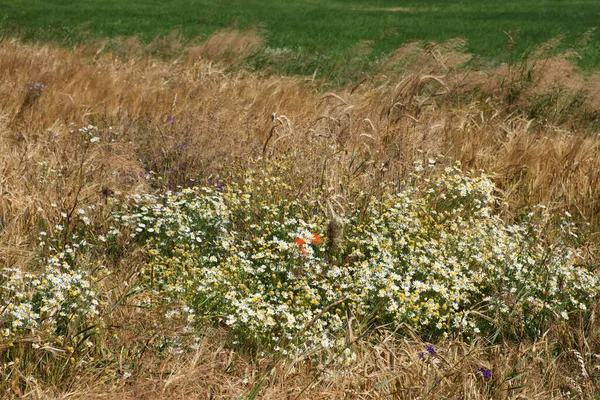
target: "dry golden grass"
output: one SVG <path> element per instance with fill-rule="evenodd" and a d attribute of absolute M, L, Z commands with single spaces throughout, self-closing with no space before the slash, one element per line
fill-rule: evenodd
<path fill-rule="evenodd" d="M 600 206 L 600 151 L 597 133 L 586 130 L 593 114 L 594 98 L 571 113 L 558 105 L 573 95 L 563 87 L 558 95 L 548 76 L 548 65 L 566 65 L 560 60 L 483 72 L 469 73 L 455 69 L 462 59 L 452 52 L 460 43 L 423 49 L 411 48 L 393 53 L 378 74 L 344 88 L 327 91 L 321 83 L 299 78 L 261 77 L 245 72 L 229 72 L 206 57 L 237 61 L 255 51 L 262 43 L 254 34 L 220 33 L 184 56 L 163 62 L 136 52 L 125 58 L 90 48 L 70 50 L 5 41 L 0 43 L 0 214 L 1 220 L 0 261 L 4 266 L 27 265 L 32 261 L 39 226 L 54 227 L 60 213 L 101 202 L 108 196 L 152 190 L 145 175 L 161 176 L 164 187 L 226 179 L 231 171 L 247 166 L 250 161 L 286 157 L 295 166 L 287 178 L 300 190 L 327 186 L 342 205 L 351 203 L 356 190 L 370 191 L 379 180 L 400 180 L 416 159 L 441 156 L 460 160 L 466 168 L 492 172 L 509 205 L 508 219 L 539 203 L 546 204 L 555 215 L 567 211 L 576 216 L 590 235 L 580 240 L 590 249 L 584 261 L 596 265 Z M 222 332 L 210 332 L 194 354 L 165 357 L 146 353 L 142 344 L 151 340 L 151 332 L 123 335 L 116 348 L 142 357 L 132 378 L 103 381 L 105 375 L 120 370 L 118 364 L 71 371 L 52 385 L 23 375 L 9 388 L 13 396 L 41 399 L 154 399 L 251 397 L 253 388 L 260 388 L 260 399 L 470 398 L 475 399 L 591 398 L 599 390 L 596 386 L 599 361 L 592 353 L 599 348 L 598 332 L 591 321 L 575 332 L 550 332 L 536 343 L 495 345 L 444 342 L 436 344 L 439 356 L 419 358 L 426 345 L 417 338 L 401 339 L 393 335 L 360 339 L 359 361 L 351 370 L 313 365 L 306 360 L 253 359 L 225 348 Z M 522 111 L 546 93 L 556 96 L 556 112 L 542 120 L 530 120 Z M 114 279 L 126 277 L 136 257 L 121 260 L 122 271 Z M 485 381 L 476 371 L 481 365 L 493 370 L 493 380 Z M 583 78 L 570 76 L 577 84 L 570 88 L 583 95 Z M 90 135 L 78 130 L 91 124 L 99 128 Z M 93 135 L 100 137 L 98 145 L 89 143 Z M 555 358 L 557 342 L 564 350 Z"/>
<path fill-rule="evenodd" d="M 406 399 L 429 398 L 469 399 L 592 398 L 597 392 L 597 373 L 600 363 L 595 357 L 583 357 L 578 350 L 566 351 L 557 357 L 551 341 L 545 338 L 534 343 L 508 346 L 487 346 L 481 343 L 466 344 L 446 341 L 435 345 L 436 356 L 427 355 L 425 344 L 416 339 L 397 339 L 390 333 L 360 343 L 357 365 L 344 369 L 335 366 L 317 367 L 301 359 L 273 362 L 267 359 L 250 362 L 219 344 L 218 337 L 210 337 L 203 341 L 194 353 L 154 360 L 133 378 L 115 379 L 108 384 L 102 383 L 103 375 L 83 376 L 68 389 L 50 389 L 33 385 L 26 397 L 34 399 L 182 399 L 249 398 L 260 389 L 260 399 L 376 399 L 385 398 Z M 492 379 L 485 379 L 477 372 L 480 367 L 489 368 L 493 373 Z"/>

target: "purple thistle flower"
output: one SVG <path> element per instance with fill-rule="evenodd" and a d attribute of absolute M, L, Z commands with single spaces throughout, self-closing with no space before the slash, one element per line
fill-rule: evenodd
<path fill-rule="evenodd" d="M 426 351 L 431 355 L 436 355 L 437 353 L 435 349 L 432 345 L 427 345 L 426 347 Z"/>
<path fill-rule="evenodd" d="M 485 367 L 479 367 L 478 370 L 479 373 L 481 373 L 484 379 L 488 379 L 492 377 L 492 371 Z"/>

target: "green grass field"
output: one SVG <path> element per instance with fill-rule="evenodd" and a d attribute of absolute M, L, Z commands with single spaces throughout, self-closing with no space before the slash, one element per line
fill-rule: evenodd
<path fill-rule="evenodd" d="M 468 39 L 467 51 L 482 56 L 484 60 L 496 60 L 512 56 L 518 57 L 531 48 L 559 36 L 563 38 L 563 49 L 573 48 L 581 54 L 580 66 L 590 70 L 600 66 L 599 32 L 592 33 L 588 45 L 583 44 L 584 33 L 597 25 L 600 18 L 600 2 L 592 0 L 531 0 L 526 2 L 514 0 L 430 0 L 425 2 L 412 0 L 345 1 L 325 0 L 233 0 L 229 1 L 187 0 L 129 0 L 83 0 L 75 3 L 65 0 L 4 0 L 0 5 L 0 24 L 5 36 L 17 35 L 28 40 L 57 41 L 67 45 L 79 43 L 82 30 L 96 37 L 137 36 L 145 42 L 177 30 L 186 39 L 203 38 L 216 30 L 235 25 L 240 28 L 259 26 L 271 49 L 290 48 L 298 55 L 290 62 L 275 66 L 276 72 L 310 74 L 319 67 L 320 74 L 328 75 L 347 60 L 349 49 L 360 41 L 372 41 L 373 50 L 366 59 L 372 61 L 412 40 L 440 42 L 457 37 Z M 260 57 L 254 61 L 254 66 L 263 67 L 270 61 Z M 508 51 L 509 36 L 514 40 L 514 46 Z"/>

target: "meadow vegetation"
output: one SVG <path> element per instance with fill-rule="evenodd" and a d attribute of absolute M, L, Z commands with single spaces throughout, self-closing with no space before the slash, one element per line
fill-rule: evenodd
<path fill-rule="evenodd" d="M 570 62 L 557 54 L 561 42 L 550 41 L 519 61 L 481 70 L 463 68 L 469 56 L 456 50 L 465 44 L 461 39 L 430 45 L 408 44 L 386 55 L 364 78 L 336 88 L 316 78 L 256 74 L 239 67 L 266 48 L 257 31 L 226 29 L 165 59 L 155 57 L 157 42 L 144 47 L 132 41 L 113 42 L 111 47 L 80 46 L 73 49 L 9 40 L 0 41 L 0 185 L 0 393 L 7 398 L 303 398 L 593 398 L 599 393 L 600 335 L 597 325 L 600 161 L 597 78 L 579 76 Z"/>

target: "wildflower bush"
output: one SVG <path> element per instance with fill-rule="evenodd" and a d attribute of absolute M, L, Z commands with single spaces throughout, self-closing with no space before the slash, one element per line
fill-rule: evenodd
<path fill-rule="evenodd" d="M 162 196 L 140 196 L 135 198 L 136 208 L 116 218 L 132 231 L 131 236 L 146 243 L 150 260 L 142 272 L 143 282 L 154 302 L 166 307 L 166 318 L 183 315 L 191 323 L 198 319 L 220 321 L 232 327 L 240 339 L 250 342 L 267 342 L 277 349 L 284 340 L 290 340 L 319 312 L 319 308 L 336 294 L 324 273 L 327 264 L 323 256 L 323 244 L 318 233 L 325 221 L 322 216 L 305 214 L 306 205 L 296 198 L 284 196 L 293 190 L 278 178 L 272 177 L 255 179 L 250 175 L 240 185 L 234 184 L 225 190 L 188 188 L 176 193 L 169 192 Z M 341 328 L 341 320 L 336 321 L 333 315 L 327 321 L 327 325 L 334 323 Z"/>
<path fill-rule="evenodd" d="M 533 224 L 508 225 L 494 213 L 499 204 L 489 177 L 462 172 L 458 166 L 441 169 L 420 164 L 405 182 L 383 185 L 380 195 L 360 195 L 363 205 L 344 216 L 333 216 L 323 210 L 325 190 L 302 194 L 271 170 L 251 171 L 228 185 L 211 188 L 188 188 L 157 195 L 135 195 L 125 202 L 111 201 L 109 218 L 101 233 L 83 210 L 67 229 L 58 224 L 53 233 L 40 235 L 41 255 L 36 272 L 24 272 L 16 268 L 3 270 L 0 276 L 0 329 L 8 340 L 42 335 L 71 350 L 88 342 L 90 329 L 107 323 L 111 312 L 101 314 L 101 279 L 109 271 L 95 260 L 109 259 L 134 245 L 145 253 L 145 263 L 126 285 L 134 285 L 126 293 L 134 293 L 139 308 L 162 314 L 166 320 L 183 321 L 185 331 L 193 336 L 204 326 L 224 325 L 234 334 L 234 342 L 254 348 L 269 348 L 284 354 L 319 350 L 343 363 L 353 361 L 352 342 L 365 328 L 382 325 L 393 329 L 407 327 L 429 339 L 450 335 L 516 338 L 540 336 L 553 322 L 568 320 L 572 314 L 587 310 L 598 295 L 599 279 L 590 272 L 573 264 L 573 253 L 564 244 L 546 245 L 534 235 L 536 228 Z M 337 219 L 338 232 L 332 232 L 332 219 Z"/>
<path fill-rule="evenodd" d="M 101 321 L 100 315 L 102 303 L 99 299 L 99 279 L 108 273 L 104 267 L 87 260 L 82 249 L 86 244 L 84 240 L 54 251 L 39 260 L 39 272 L 25 272 L 19 268 L 5 268 L 0 271 L 0 327 L 3 337 L 11 341 L 18 341 L 25 338 L 36 348 L 42 346 L 56 346 L 60 349 L 67 348 L 71 351 L 84 343 L 89 345 L 87 340 L 94 332 L 91 328 Z"/>
<path fill-rule="evenodd" d="M 216 188 L 189 188 L 159 196 L 136 196 L 133 203 L 115 216 L 117 222 L 148 249 L 149 260 L 142 272 L 141 284 L 151 305 L 163 308 L 167 318 L 185 317 L 191 330 L 202 322 L 222 323 L 230 327 L 240 342 L 268 345 L 278 352 L 299 351 L 316 348 L 338 350 L 347 348 L 352 338 L 348 333 L 362 324 L 403 324 L 428 337 L 481 334 L 519 337 L 541 335 L 552 321 L 566 321 L 572 313 L 586 310 L 598 295 L 598 277 L 572 264 L 572 252 L 560 245 L 548 246 L 531 236 L 533 226 L 505 224 L 494 212 L 497 202 L 494 186 L 488 177 L 461 172 L 459 167 L 449 167 L 438 174 L 427 172 L 420 163 L 409 180 L 396 187 L 388 186 L 383 195 L 370 197 L 367 206 L 344 217 L 345 235 L 342 245 L 334 248 L 327 235 L 327 219 L 318 204 L 316 196 L 295 196 L 293 188 L 278 178 L 264 173 L 249 173 L 242 183 Z"/>
<path fill-rule="evenodd" d="M 570 313 L 587 309 L 589 303 L 598 293 L 598 278 L 587 271 L 572 265 L 572 251 L 558 245 L 545 245 L 533 236 L 534 226 L 505 224 L 494 212 L 497 201 L 492 183 L 488 177 L 462 173 L 457 166 L 437 176 L 425 178 L 416 173 L 401 190 L 388 193 L 381 198 L 373 198 L 367 212 L 349 223 L 348 245 L 352 248 L 351 254 L 360 261 L 350 267 L 352 279 L 348 282 L 361 290 L 353 295 L 359 309 L 381 303 L 380 317 L 394 323 L 405 322 L 420 331 L 433 335 L 446 335 L 453 332 L 469 335 L 473 333 L 500 334 L 516 337 L 541 335 L 553 320 L 568 320 Z M 349 275 L 340 269 L 341 278 Z"/>

